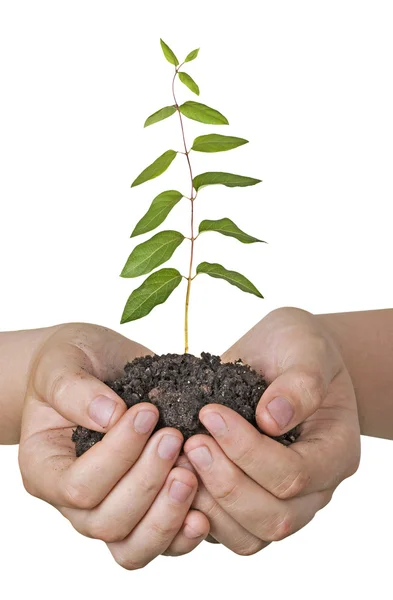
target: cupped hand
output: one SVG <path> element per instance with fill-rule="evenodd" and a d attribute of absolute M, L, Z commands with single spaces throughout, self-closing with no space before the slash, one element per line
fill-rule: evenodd
<path fill-rule="evenodd" d="M 183 440 L 181 433 L 173 428 L 161 429 L 151 436 L 158 419 L 158 409 L 149 403 L 140 403 L 127 410 L 124 401 L 102 382 L 112 380 L 122 374 L 125 363 L 138 356 L 152 354 L 149 350 L 109 329 L 89 324 L 70 324 L 59 327 L 40 349 L 33 363 L 28 383 L 22 422 L 19 462 L 24 484 L 28 492 L 54 505 L 80 533 L 106 542 L 115 560 L 127 569 L 140 569 L 161 553 L 177 555 L 191 551 L 208 535 L 209 522 L 203 514 L 190 508 L 197 489 L 197 477 L 189 470 L 175 465 Z M 103 439 L 77 459 L 71 435 L 77 424 L 106 434 Z"/>
<path fill-rule="evenodd" d="M 257 424 L 268 436 L 279 436 L 299 424 L 301 433 L 296 442 L 287 447 L 261 433 L 231 409 L 217 404 L 208 405 L 200 411 L 200 419 L 213 437 L 202 435 L 192 436 L 184 446 L 185 456 L 179 458 L 178 463 L 196 472 L 203 483 L 191 505 L 208 516 L 210 523 L 209 541 L 219 541 L 240 555 L 254 554 L 273 541 L 281 540 L 304 526 L 329 502 L 336 487 L 357 470 L 360 457 L 360 435 L 355 394 L 351 380 L 338 348 L 330 334 L 312 314 L 293 308 L 283 308 L 272 312 L 264 318 L 222 356 L 223 362 L 231 362 L 240 358 L 265 377 L 270 384 L 262 396 L 256 411 Z"/>

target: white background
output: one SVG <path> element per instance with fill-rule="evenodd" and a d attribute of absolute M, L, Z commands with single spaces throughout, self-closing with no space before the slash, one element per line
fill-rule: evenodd
<path fill-rule="evenodd" d="M 0 4 L 0 141 L 1 263 L 0 330 L 40 327 L 68 321 L 100 322 L 160 352 L 183 352 L 184 283 L 146 319 L 122 326 L 118 324 L 128 294 L 141 282 L 118 277 L 135 242 L 128 237 L 154 196 L 165 189 L 189 189 L 185 159 L 182 155 L 162 177 L 132 190 L 129 186 L 138 173 L 166 149 L 182 150 L 178 120 L 174 117 L 144 130 L 145 117 L 172 102 L 170 91 L 172 68 L 160 52 L 159 40 L 161 36 L 181 59 L 195 47 L 202 47 L 198 59 L 186 68 L 201 87 L 200 100 L 226 114 L 230 127 L 211 127 L 186 120 L 187 139 L 206 133 L 225 133 L 247 138 L 251 143 L 230 153 L 193 156 L 194 171 L 223 170 L 264 179 L 262 184 L 245 190 L 216 187 L 202 189 L 196 205 L 196 219 L 230 217 L 247 232 L 268 241 L 268 245 L 245 245 L 217 234 L 206 234 L 197 240 L 196 264 L 205 259 L 245 273 L 265 295 L 265 301 L 245 294 L 221 281 L 201 276 L 193 284 L 190 309 L 190 351 L 196 354 L 203 350 L 219 354 L 273 308 L 291 304 L 316 313 L 392 307 L 392 226 L 391 222 L 393 145 L 392 29 L 390 1 L 242 1 L 236 4 L 208 1 L 30 1 L 2 0 Z M 338 488 L 331 504 L 304 530 L 250 558 L 239 557 L 224 548 L 203 543 L 193 554 L 179 558 L 160 557 L 143 570 L 129 574 L 114 563 L 104 544 L 81 537 L 54 509 L 24 492 L 17 468 L 17 447 L 1 448 L 0 547 L 0 582 L 7 600 L 25 597 L 42 599 L 141 597 L 225 598 L 282 597 L 296 599 L 375 597 L 391 593 L 393 444 L 383 440 L 362 439 L 362 464 L 357 474 Z M 188 235 L 188 201 L 182 201 L 168 218 L 164 228 L 178 228 Z M 168 264 L 186 272 L 188 250 L 186 241 Z M 178 100 L 195 99 L 190 92 L 178 82 Z"/>

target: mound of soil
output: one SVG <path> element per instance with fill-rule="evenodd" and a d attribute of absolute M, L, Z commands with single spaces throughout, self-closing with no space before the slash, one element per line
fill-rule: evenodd
<path fill-rule="evenodd" d="M 180 430 L 186 440 L 192 435 L 200 433 L 208 433 L 198 418 L 200 409 L 206 404 L 217 403 L 233 409 L 260 431 L 255 420 L 255 412 L 257 404 L 268 385 L 261 375 L 240 360 L 233 363 L 222 363 L 220 357 L 203 352 L 200 358 L 189 354 L 169 354 L 139 357 L 126 365 L 123 377 L 111 382 L 104 382 L 123 399 L 128 408 L 139 402 L 150 402 L 157 406 L 160 416 L 155 430 L 165 427 L 174 427 Z M 72 439 L 75 443 L 77 457 L 81 455 L 97 442 L 103 438 L 104 434 L 79 426 L 73 432 Z M 286 445 L 293 443 L 299 435 L 299 429 L 295 428 L 285 434 L 274 439 Z"/>

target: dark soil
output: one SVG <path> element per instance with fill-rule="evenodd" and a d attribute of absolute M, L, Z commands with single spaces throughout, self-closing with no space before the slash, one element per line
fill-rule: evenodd
<path fill-rule="evenodd" d="M 212 403 L 224 404 L 237 412 L 260 431 L 255 420 L 255 412 L 257 404 L 268 385 L 261 375 L 239 360 L 234 363 L 221 363 L 220 357 L 203 352 L 200 358 L 187 354 L 172 354 L 138 357 L 126 365 L 124 376 L 112 382 L 106 382 L 125 402 L 128 408 L 139 402 L 151 402 L 157 406 L 160 416 L 155 430 L 165 427 L 174 427 L 180 430 L 186 439 L 195 434 L 208 433 L 198 418 L 199 412 L 204 405 Z M 104 434 L 79 426 L 73 432 L 72 439 L 75 443 L 77 456 L 81 455 L 102 438 Z M 275 439 L 288 446 L 295 441 L 300 431 L 296 428 Z"/>

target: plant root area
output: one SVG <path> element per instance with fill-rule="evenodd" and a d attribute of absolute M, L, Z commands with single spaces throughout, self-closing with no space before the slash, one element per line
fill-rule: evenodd
<path fill-rule="evenodd" d="M 129 408 L 140 402 L 149 402 L 158 407 L 159 419 L 154 431 L 164 427 L 174 427 L 181 431 L 185 440 L 196 434 L 208 432 L 199 420 L 199 411 L 203 406 L 213 403 L 225 405 L 238 413 L 260 431 L 255 418 L 257 404 L 268 385 L 261 375 L 240 360 L 233 363 L 222 363 L 220 357 L 201 352 L 201 358 L 188 354 L 169 354 L 138 357 L 126 365 L 122 377 L 112 382 L 104 382 L 121 397 Z M 90 430 L 78 425 L 72 436 L 78 457 L 103 438 L 104 434 Z M 283 444 L 288 445 L 295 441 L 301 432 L 296 428 L 275 439 Z"/>

